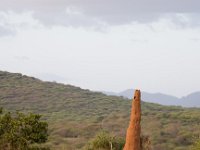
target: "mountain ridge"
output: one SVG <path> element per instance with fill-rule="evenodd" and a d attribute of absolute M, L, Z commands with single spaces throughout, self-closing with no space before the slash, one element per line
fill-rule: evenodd
<path fill-rule="evenodd" d="M 159 104 L 169 106 L 173 105 L 174 106 L 191 107 L 200 107 L 200 91 L 193 92 L 187 95 L 180 98 L 179 98 L 175 96 L 170 95 L 162 93 L 151 93 L 142 91 L 142 100 L 146 102 L 156 103 Z M 112 92 L 101 91 L 105 94 L 109 95 L 122 96 L 126 98 L 132 99 L 133 94 L 132 94 L 134 91 L 134 89 L 128 89 L 118 93 Z"/>
<path fill-rule="evenodd" d="M 160 93 L 151 93 L 142 91 L 142 100 L 146 102 L 154 103 L 163 105 L 168 106 L 173 106 L 192 107 L 200 107 L 200 91 L 193 92 L 187 95 L 180 98 L 168 94 Z M 134 91 L 134 89 L 128 89 L 118 93 L 116 92 L 98 91 L 92 91 L 95 92 L 100 92 L 109 96 L 121 96 L 125 98 L 132 99 Z M 12 73 L 12 75 L 15 75 L 19 77 L 17 78 L 22 78 L 22 77 L 31 79 L 38 82 L 45 82 L 41 80 L 34 77 L 30 77 L 26 75 L 22 75 L 21 73 Z M 9 76 L 11 74 L 8 72 L 4 71 L 0 71 L 0 77 L 2 76 L 2 72 L 5 76 L 5 74 Z M 68 84 L 65 86 L 69 86 L 73 87 L 73 86 Z M 51 83 L 53 82 L 45 81 L 47 83 Z M 64 85 L 66 84 L 59 83 L 59 84 Z M 75 88 L 79 88 L 81 87 L 77 87 Z M 87 90 L 89 89 L 84 89 Z M 1 84 L 0 86 L 2 86 Z"/>

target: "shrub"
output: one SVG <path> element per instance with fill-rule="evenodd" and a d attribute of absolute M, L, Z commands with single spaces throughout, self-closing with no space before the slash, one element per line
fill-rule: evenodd
<path fill-rule="evenodd" d="M 200 150 L 200 140 L 197 140 L 192 147 L 191 150 Z"/>
<path fill-rule="evenodd" d="M 31 113 L 27 115 L 19 112 L 12 114 L 9 112 L 3 112 L 1 108 L 0 111 L 0 149 L 13 150 L 18 150 L 25 149 L 25 150 L 29 149 L 30 145 L 32 144 L 39 143 L 43 143 L 47 141 L 48 133 L 47 135 L 48 128 L 48 124 L 45 122 L 40 121 L 41 116 L 36 114 L 31 114 Z"/>
<path fill-rule="evenodd" d="M 87 144 L 85 150 L 122 150 L 124 146 L 125 142 L 124 139 L 115 137 L 116 136 L 112 136 L 108 133 L 104 131 L 102 131 L 98 133 L 94 139 Z"/>

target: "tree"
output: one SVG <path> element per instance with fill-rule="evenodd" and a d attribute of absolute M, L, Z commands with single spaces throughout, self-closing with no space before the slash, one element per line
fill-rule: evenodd
<path fill-rule="evenodd" d="M 26 150 L 33 149 L 33 146 L 31 149 L 31 145 L 38 143 L 38 144 L 46 142 L 48 137 L 48 126 L 47 122 L 41 121 L 41 115 L 30 113 L 31 114 L 26 114 L 18 112 L 14 113 L 8 112 L 4 112 L 1 108 L 0 110 L 0 149 L 7 150 Z"/>

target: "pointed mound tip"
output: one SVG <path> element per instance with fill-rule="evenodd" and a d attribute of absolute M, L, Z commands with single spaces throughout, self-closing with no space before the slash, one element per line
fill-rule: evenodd
<path fill-rule="evenodd" d="M 139 89 L 136 89 L 134 95 L 134 99 L 140 99 L 141 95 L 141 93 Z"/>

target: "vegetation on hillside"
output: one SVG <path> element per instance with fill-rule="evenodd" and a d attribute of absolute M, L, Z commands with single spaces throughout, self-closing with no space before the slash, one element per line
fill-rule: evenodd
<path fill-rule="evenodd" d="M 198 141 L 197 139 L 191 149 L 192 150 L 200 150 L 200 139 L 198 139 Z"/>
<path fill-rule="evenodd" d="M 10 111 L 17 110 L 24 112 L 29 112 L 42 114 L 42 120 L 49 122 L 49 138 L 47 145 L 53 149 L 69 150 L 78 149 L 83 149 L 87 145 L 88 141 L 93 141 L 99 132 L 103 130 L 111 136 L 124 139 L 129 119 L 131 104 L 130 100 L 114 96 L 107 96 L 98 92 L 93 92 L 69 85 L 59 84 L 51 82 L 44 82 L 35 78 L 24 76 L 20 74 L 16 74 L 5 72 L 0 72 L 0 105 Z M 199 136 L 200 132 L 200 110 L 196 108 L 185 108 L 172 106 L 170 107 L 142 102 L 142 131 L 144 136 L 149 136 L 153 150 L 188 150 L 192 147 L 195 138 Z"/>
<path fill-rule="evenodd" d="M 42 150 L 48 150 L 48 148 L 42 147 L 38 144 L 44 143 L 47 141 L 48 133 L 47 134 L 48 129 L 48 125 L 47 122 L 41 121 L 40 120 L 41 116 L 36 114 L 28 114 L 28 115 L 18 112 L 14 114 L 13 114 L 9 112 L 5 112 L 4 113 L 2 109 L 0 109 L 0 149 L 3 150 L 37 150 L 35 149 Z"/>

